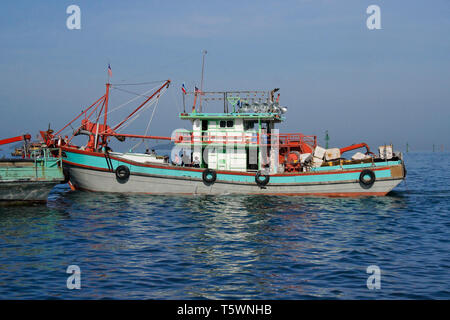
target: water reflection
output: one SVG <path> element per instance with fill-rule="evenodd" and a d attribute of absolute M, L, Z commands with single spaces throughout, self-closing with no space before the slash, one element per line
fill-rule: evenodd
<path fill-rule="evenodd" d="M 365 292 L 365 267 L 375 262 L 389 265 L 396 261 L 399 250 L 408 250 L 405 245 L 412 219 L 417 219 L 417 196 L 403 187 L 387 197 L 345 198 L 255 196 L 168 196 L 103 194 L 87 192 L 73 192 L 65 187 L 58 187 L 52 193 L 47 206 L 0 209 L 0 296 L 18 297 L 7 293 L 11 290 L 23 291 L 34 297 L 95 298 L 259 298 L 297 298 L 352 297 Z M 83 290 L 76 293 L 65 290 L 65 268 L 70 264 L 79 264 L 83 273 Z M 26 290 L 37 279 L 41 280 L 41 288 Z M 401 277 L 391 270 L 388 276 Z M 361 283 L 360 289 L 355 289 L 355 283 Z"/>

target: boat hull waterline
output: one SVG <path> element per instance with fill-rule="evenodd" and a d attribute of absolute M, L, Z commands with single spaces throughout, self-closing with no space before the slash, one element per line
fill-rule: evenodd
<path fill-rule="evenodd" d="M 0 182 L 0 201 L 9 202 L 46 202 L 49 194 L 53 188 L 57 184 L 61 181 L 54 182 L 38 181 L 18 181 L 16 182 Z"/>
<path fill-rule="evenodd" d="M 349 165 L 340 167 L 321 167 L 314 171 L 288 174 L 279 174 L 271 175 L 269 183 L 265 186 L 259 186 L 255 181 L 255 173 L 228 171 L 217 171 L 217 180 L 213 183 L 207 183 L 202 180 L 202 173 L 206 169 L 144 163 L 140 163 L 114 156 L 106 156 L 102 153 L 85 151 L 69 148 L 64 148 L 63 163 L 65 167 L 69 168 L 71 185 L 76 189 L 101 192 L 150 194 L 252 194 L 285 195 L 338 196 L 384 196 L 399 184 L 404 178 L 405 173 L 402 161 L 390 161 L 374 163 L 365 163 Z M 361 184 L 359 178 L 362 171 L 368 169 L 373 171 L 376 178 L 374 183 L 368 188 Z M 122 164 L 130 169 L 130 176 L 124 181 L 117 178 L 114 170 Z"/>
<path fill-rule="evenodd" d="M 49 151 L 43 149 L 44 156 L 36 159 L 4 159 L 0 160 L 0 201 L 5 202 L 45 202 L 50 192 L 54 186 L 65 181 L 61 160 L 61 158 L 50 156 Z"/>

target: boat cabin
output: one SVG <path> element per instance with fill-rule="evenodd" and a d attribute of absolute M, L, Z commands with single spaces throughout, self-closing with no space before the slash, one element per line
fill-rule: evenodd
<path fill-rule="evenodd" d="M 278 99 L 274 101 L 274 91 L 266 92 L 258 91 L 208 92 L 203 93 L 201 102 L 217 101 L 224 100 L 224 112 L 208 113 L 201 112 L 199 107 L 193 106 L 191 113 L 182 112 L 179 118 L 191 121 L 193 130 L 180 130 L 176 132 L 175 143 L 178 148 L 174 157 L 180 154 L 178 163 L 217 170 L 227 170 L 248 172 L 262 170 L 271 174 L 280 172 L 284 172 L 284 165 L 279 162 L 284 163 L 285 153 L 295 150 L 299 152 L 310 151 L 315 143 L 315 137 L 310 142 L 311 148 L 304 145 L 302 151 L 302 144 L 306 143 L 303 135 L 299 134 L 292 135 L 280 134 L 275 125 L 285 120 L 283 115 L 288 109 L 280 106 Z M 298 144 L 293 143 L 295 139 Z"/>

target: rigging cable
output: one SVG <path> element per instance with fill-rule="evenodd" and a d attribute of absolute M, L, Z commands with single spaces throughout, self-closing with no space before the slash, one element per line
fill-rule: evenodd
<path fill-rule="evenodd" d="M 143 111 L 148 109 L 149 108 L 155 103 L 159 100 L 160 96 L 164 93 L 167 88 L 163 88 L 159 94 L 157 96 L 155 100 L 148 102 L 148 105 L 137 111 L 135 115 L 134 115 L 129 119 L 128 119 L 126 124 L 120 127 L 117 131 L 118 132 L 124 129 L 130 125 L 130 123 L 131 123 L 139 117 Z M 115 127 L 114 125 L 113 127 Z"/>
<path fill-rule="evenodd" d="M 146 91 L 142 94 L 138 94 L 130 91 L 126 91 L 126 90 L 113 87 L 114 89 L 119 90 L 125 91 L 131 94 L 133 94 L 137 95 L 137 96 L 122 104 L 113 108 L 109 111 L 108 110 L 108 115 L 113 112 L 132 102 L 136 100 L 140 97 L 144 97 L 148 98 L 148 96 L 144 95 L 154 90 L 160 86 L 156 86 L 156 87 L 150 89 Z"/>
<path fill-rule="evenodd" d="M 138 83 L 132 83 L 116 84 L 111 84 L 111 85 L 116 87 L 119 86 L 127 86 L 138 85 L 142 85 L 158 83 L 162 83 L 166 80 L 159 80 L 157 81 L 146 82 Z"/>
<path fill-rule="evenodd" d="M 158 105 L 160 96 L 158 96 L 156 101 L 155 104 L 154 108 L 152 112 L 152 114 L 148 123 L 145 131 L 144 136 L 147 136 L 149 128 Z M 145 145 L 148 150 L 149 147 L 145 139 L 143 139 L 140 141 L 134 146 L 129 150 L 132 151 L 139 146 L 143 142 L 145 142 Z"/>

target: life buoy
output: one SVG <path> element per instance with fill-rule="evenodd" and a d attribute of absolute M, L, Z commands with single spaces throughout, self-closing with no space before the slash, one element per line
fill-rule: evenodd
<path fill-rule="evenodd" d="M 217 175 L 215 171 L 211 169 L 207 169 L 203 171 L 202 178 L 204 182 L 208 184 L 213 183 L 216 181 Z"/>
<path fill-rule="evenodd" d="M 121 165 L 117 167 L 115 171 L 115 174 L 117 178 L 120 182 L 126 182 L 128 179 L 130 175 L 130 171 L 128 167 L 123 165 Z"/>
<path fill-rule="evenodd" d="M 372 170 L 366 169 L 360 173 L 359 180 L 361 186 L 366 189 L 371 188 L 374 183 L 376 179 L 375 174 Z M 368 180 L 367 178 L 368 176 Z"/>
<path fill-rule="evenodd" d="M 270 176 L 268 175 L 264 175 L 260 172 L 262 171 L 258 171 L 256 175 L 255 176 L 255 182 L 260 186 L 264 186 L 268 184 L 270 179 Z"/>

